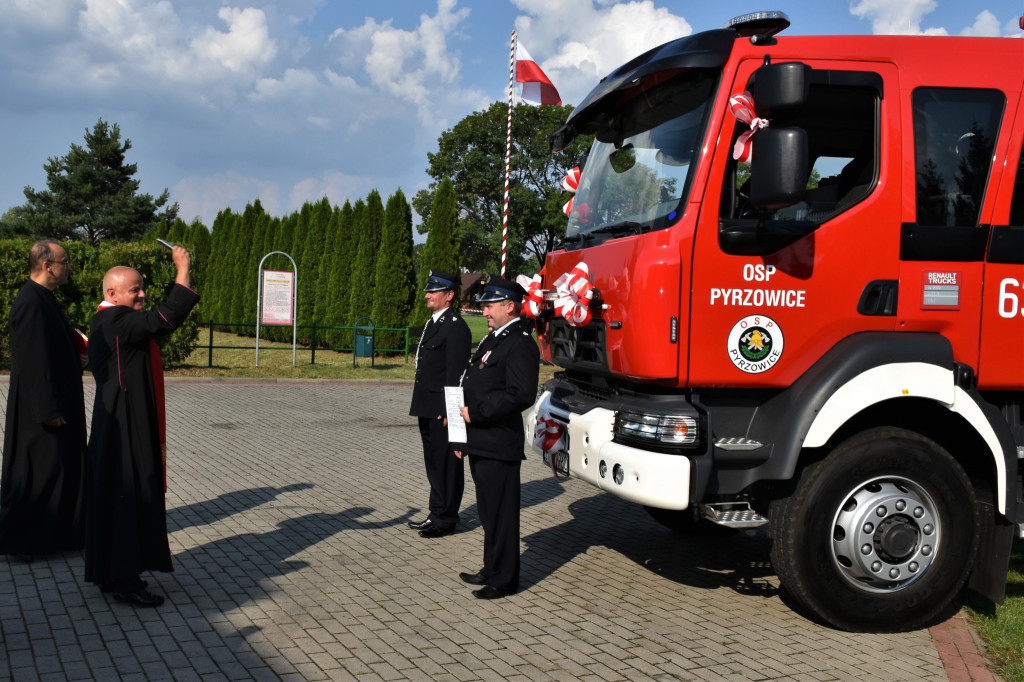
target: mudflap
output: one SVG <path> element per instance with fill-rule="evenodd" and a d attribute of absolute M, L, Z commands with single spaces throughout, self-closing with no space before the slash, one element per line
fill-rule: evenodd
<path fill-rule="evenodd" d="M 1002 604 L 1005 600 L 1007 576 L 1010 558 L 1017 531 L 1017 525 L 1004 519 L 995 509 L 992 504 L 979 502 L 978 506 L 982 525 L 978 549 L 967 584 L 968 587 L 996 604 Z"/>

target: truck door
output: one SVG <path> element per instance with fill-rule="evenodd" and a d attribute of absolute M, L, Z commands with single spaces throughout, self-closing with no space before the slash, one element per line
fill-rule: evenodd
<path fill-rule="evenodd" d="M 750 128 L 725 110 L 702 203 L 694 249 L 689 367 L 691 386 L 754 387 L 786 387 L 840 340 L 862 330 L 893 330 L 899 265 L 900 165 L 901 152 L 899 91 L 895 66 L 883 63 L 802 60 L 812 68 L 805 104 L 770 121 L 770 127 L 802 130 L 806 133 L 810 177 L 802 201 L 778 209 L 752 206 L 749 187 L 750 166 L 732 158 L 738 136 Z M 723 85 L 732 96 L 751 88 L 750 78 L 763 63 L 763 55 L 738 64 L 735 81 Z M 755 132 L 752 145 L 755 164 L 759 146 Z"/>
<path fill-rule="evenodd" d="M 1024 131 L 1020 130 L 1024 117 L 1024 96 L 1017 107 L 1016 122 L 1012 125 L 1005 125 L 1009 139 L 1002 154 L 997 144 L 996 158 L 1006 158 L 999 181 L 986 255 L 978 373 L 979 387 L 983 389 L 1019 391 L 1024 384 L 1024 353 L 1019 351 L 1019 341 L 1024 330 Z M 1009 201 L 1008 221 L 1006 210 L 1007 197 Z"/>
<path fill-rule="evenodd" d="M 915 212 L 901 227 L 900 252 L 900 298 L 898 320 L 900 330 L 940 333 L 951 341 L 954 358 L 980 374 L 979 360 L 986 253 L 996 190 L 1001 173 L 1013 173 L 1003 163 L 998 171 L 993 171 L 993 160 L 999 140 L 998 158 L 1006 159 L 1008 131 L 1002 123 L 1007 107 L 1007 95 L 996 87 L 943 87 L 920 85 L 908 88 L 910 120 L 905 119 L 905 130 L 913 133 L 913 166 L 907 165 L 907 183 L 914 188 Z M 1002 329 L 1007 340 L 1011 337 L 1009 324 L 997 315 L 1000 280 L 994 279 L 984 288 L 994 332 Z M 1012 269 L 1011 262 L 988 266 L 991 276 Z M 1020 259 L 998 247 L 993 254 L 998 261 Z M 1008 355 L 1000 353 L 1002 359 L 989 366 L 1001 374 Z M 1012 276 L 1003 276 L 1001 285 L 1009 293 Z M 1004 314 L 1012 313 L 1011 299 L 1002 300 Z"/>

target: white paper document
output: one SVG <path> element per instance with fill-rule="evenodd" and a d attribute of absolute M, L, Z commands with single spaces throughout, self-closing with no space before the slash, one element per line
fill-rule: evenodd
<path fill-rule="evenodd" d="M 444 386 L 445 393 L 446 413 L 448 424 L 448 435 L 450 443 L 467 443 L 466 425 L 461 413 L 461 408 L 464 404 L 464 396 L 462 386 Z"/>

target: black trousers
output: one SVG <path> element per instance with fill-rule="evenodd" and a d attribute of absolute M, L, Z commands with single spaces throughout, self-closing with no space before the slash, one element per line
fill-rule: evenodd
<path fill-rule="evenodd" d="M 471 472 L 477 493 L 477 507 L 484 533 L 484 574 L 488 579 L 488 585 L 505 590 L 518 590 L 520 572 L 520 478 L 521 460 L 507 461 L 469 455 Z"/>
<path fill-rule="evenodd" d="M 456 457 L 452 451 L 448 439 L 447 428 L 441 419 L 420 417 L 418 421 L 423 447 L 425 468 L 430 490 L 428 503 L 429 509 L 429 520 L 441 530 L 453 529 L 459 521 L 459 511 L 463 497 L 465 484 L 463 460 Z"/>

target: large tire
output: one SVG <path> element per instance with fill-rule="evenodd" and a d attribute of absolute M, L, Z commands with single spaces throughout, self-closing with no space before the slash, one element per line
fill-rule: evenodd
<path fill-rule="evenodd" d="M 974 491 L 963 469 L 945 449 L 918 434 L 895 428 L 875 428 L 855 436 L 837 446 L 827 457 L 804 468 L 789 496 L 773 501 L 769 511 L 772 563 L 786 592 L 807 610 L 839 628 L 854 631 L 893 632 L 921 626 L 947 607 L 967 578 L 977 550 L 980 523 Z"/>

